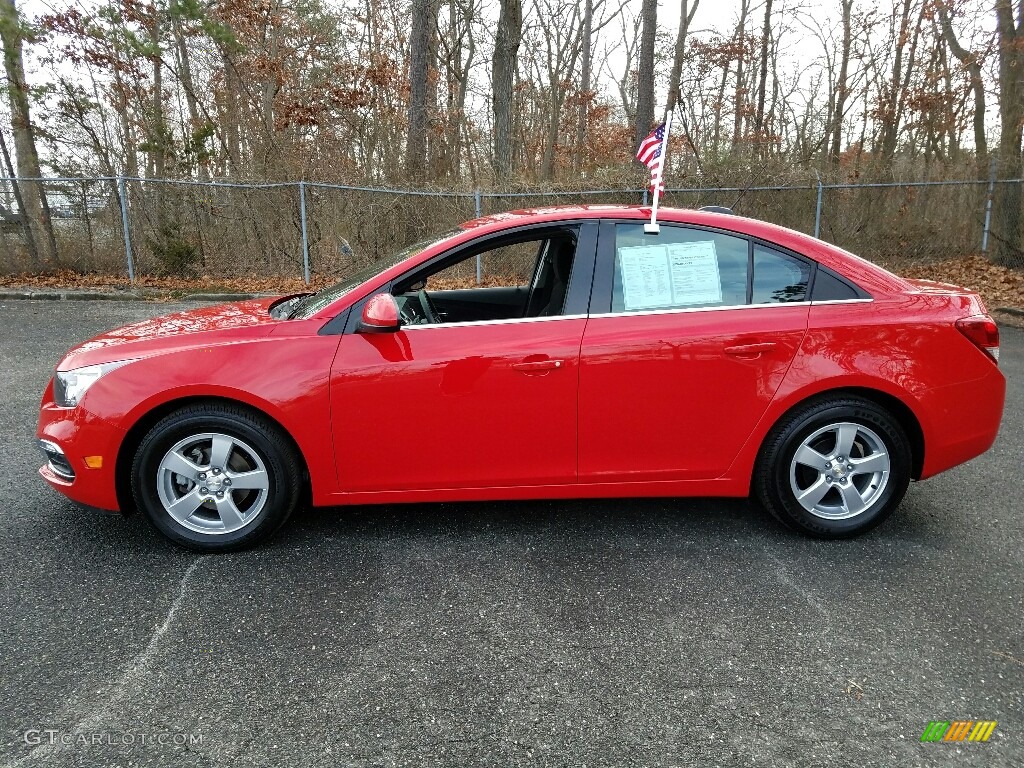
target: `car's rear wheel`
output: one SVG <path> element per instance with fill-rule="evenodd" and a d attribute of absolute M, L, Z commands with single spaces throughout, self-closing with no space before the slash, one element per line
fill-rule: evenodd
<path fill-rule="evenodd" d="M 860 397 L 823 398 L 807 404 L 786 417 L 773 429 L 765 443 L 755 469 L 753 490 L 765 508 L 781 522 L 804 533 L 821 538 L 839 538 L 857 535 L 877 526 L 893 512 L 903 498 L 910 480 L 911 456 L 908 439 L 899 421 L 879 405 Z"/>
<path fill-rule="evenodd" d="M 156 424 L 143 439 L 134 458 L 131 487 L 137 505 L 156 528 L 171 540 L 197 551 L 224 551 L 248 547 L 272 534 L 287 520 L 299 501 L 302 473 L 294 448 L 276 425 L 253 411 L 227 404 L 192 405 L 171 413 Z"/>

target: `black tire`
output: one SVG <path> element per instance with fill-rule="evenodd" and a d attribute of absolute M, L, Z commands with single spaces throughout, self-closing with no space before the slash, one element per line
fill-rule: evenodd
<path fill-rule="evenodd" d="M 246 548 L 266 539 L 283 525 L 298 505 L 303 485 L 302 464 L 292 443 L 277 425 L 258 413 L 233 404 L 210 403 L 186 406 L 164 417 L 149 431 L 137 449 L 132 466 L 132 491 L 137 506 L 160 533 L 180 545 L 199 552 L 223 552 Z M 174 446 L 194 440 L 191 456 L 199 466 L 205 462 L 211 467 L 213 457 L 203 453 L 207 435 L 213 452 L 211 434 L 222 440 L 229 437 L 229 461 L 236 465 L 234 470 L 225 461 L 223 472 L 209 470 L 210 481 L 188 481 L 160 467 Z M 236 477 L 236 485 L 243 484 L 232 471 L 246 472 L 264 473 L 258 481 L 266 486 L 255 490 L 220 487 L 219 498 L 228 497 L 235 513 L 252 500 L 246 511 L 231 519 L 238 529 L 231 531 L 227 516 L 221 516 L 219 502 L 214 501 L 214 489 L 199 486 L 227 482 L 223 478 Z M 178 498 L 193 493 L 208 497 L 183 524 L 170 513 L 161 498 Z M 219 523 L 225 530 L 213 530 Z"/>
<path fill-rule="evenodd" d="M 756 464 L 752 484 L 753 493 L 765 508 L 784 525 L 812 537 L 832 539 L 852 537 L 867 532 L 885 520 L 901 502 L 909 485 L 912 463 L 909 442 L 900 422 L 879 405 L 861 397 L 825 397 L 806 403 L 785 416 L 767 436 Z M 814 445 L 827 445 L 835 428 L 833 453 L 839 449 L 839 424 L 850 424 L 865 428 L 864 432 L 856 431 L 851 454 L 859 461 L 872 455 L 871 441 L 878 438 L 888 456 L 888 476 L 848 474 L 845 460 L 839 470 L 811 469 L 794 460 L 798 449 L 820 432 L 822 442 Z M 832 504 L 835 512 L 809 510 L 797 499 L 797 492 L 809 491 L 817 483 L 827 491 L 819 504 Z M 859 483 L 858 496 L 867 495 L 870 501 L 862 511 L 856 512 L 843 493 L 851 483 Z M 830 462 L 825 466 L 838 467 L 827 446 L 820 450 Z M 830 514 L 850 516 L 834 519 Z"/>

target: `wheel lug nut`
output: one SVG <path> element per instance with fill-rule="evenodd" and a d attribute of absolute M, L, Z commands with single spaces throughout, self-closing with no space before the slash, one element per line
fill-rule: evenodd
<path fill-rule="evenodd" d="M 852 464 L 847 466 L 847 469 L 852 471 L 854 468 Z"/>
<path fill-rule="evenodd" d="M 220 474 L 220 470 L 216 468 L 215 467 L 212 471 L 213 474 L 216 475 Z"/>
<path fill-rule="evenodd" d="M 217 492 L 216 496 L 219 499 L 223 497 L 223 492 Z"/>
<path fill-rule="evenodd" d="M 198 475 L 198 479 L 201 480 L 205 480 L 206 478 L 206 473 L 201 473 Z"/>
<path fill-rule="evenodd" d="M 204 487 L 201 487 L 200 489 L 200 493 L 204 493 L 202 494 L 208 493 L 208 488 Z"/>
<path fill-rule="evenodd" d="M 833 482 L 833 477 L 830 475 L 826 477 L 826 479 L 829 483 Z"/>
<path fill-rule="evenodd" d="M 226 478 L 223 482 L 224 485 L 226 486 L 230 486 L 231 484 L 231 480 Z"/>

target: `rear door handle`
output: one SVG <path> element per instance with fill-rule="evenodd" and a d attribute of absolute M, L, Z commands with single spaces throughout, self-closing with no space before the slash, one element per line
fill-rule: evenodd
<path fill-rule="evenodd" d="M 724 347 L 724 352 L 729 355 L 738 356 L 753 356 L 774 350 L 777 346 L 777 342 L 759 342 Z"/>
<path fill-rule="evenodd" d="M 561 368 L 565 362 L 561 360 L 549 359 L 548 360 L 532 361 L 526 361 L 512 364 L 513 369 L 526 373 L 535 373 L 553 370 Z"/>

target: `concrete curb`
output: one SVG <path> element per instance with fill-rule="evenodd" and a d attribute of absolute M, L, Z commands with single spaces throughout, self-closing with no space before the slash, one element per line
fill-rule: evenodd
<path fill-rule="evenodd" d="M 281 295 L 282 294 L 244 294 L 222 293 L 198 293 L 196 294 L 189 294 L 182 297 L 181 301 L 224 301 L 222 302 L 249 300 Z"/>
<path fill-rule="evenodd" d="M 997 307 L 992 311 L 1004 313 L 1017 317 L 1024 317 L 1024 309 L 1013 307 Z"/>
<path fill-rule="evenodd" d="M 131 293 L 117 293 L 78 291 L 49 291 L 26 290 L 22 291 L 0 291 L 0 300 L 98 300 L 121 301 L 142 301 L 146 298 L 139 294 Z"/>
<path fill-rule="evenodd" d="M 61 291 L 29 290 L 0 290 L 0 300 L 62 300 L 93 301 L 129 301 L 144 302 L 172 298 L 177 301 L 223 302 L 238 301 L 269 297 L 277 294 L 253 294 L 205 293 L 187 294 L 179 298 L 170 296 L 166 293 L 154 293 L 146 295 L 132 292 Z"/>

